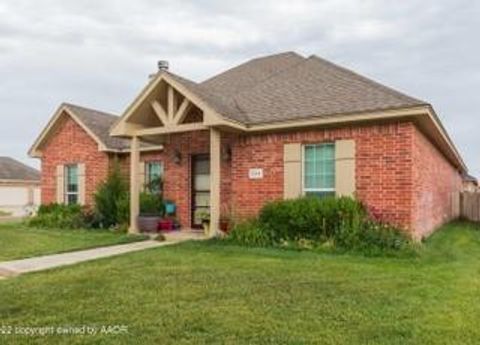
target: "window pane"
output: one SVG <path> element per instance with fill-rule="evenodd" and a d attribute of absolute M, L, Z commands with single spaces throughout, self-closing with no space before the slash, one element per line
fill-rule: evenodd
<path fill-rule="evenodd" d="M 335 158 L 335 145 L 333 144 L 324 144 L 326 145 L 322 145 L 322 148 L 325 160 L 334 160 Z"/>
<path fill-rule="evenodd" d="M 210 205 L 210 193 L 208 192 L 204 193 L 200 192 L 196 192 L 198 193 L 195 193 L 195 206 L 200 207 L 209 207 Z"/>
<path fill-rule="evenodd" d="M 306 146 L 305 149 L 305 161 L 314 161 L 315 153 L 315 146 Z"/>
<path fill-rule="evenodd" d="M 305 176 L 305 188 L 309 188 L 308 189 L 312 188 L 316 188 L 315 180 L 315 176 L 314 175 L 310 176 L 306 175 L 308 176 Z"/>
<path fill-rule="evenodd" d="M 306 161 L 305 164 L 305 174 L 308 175 L 314 175 L 315 173 L 315 165 L 314 161 L 308 162 L 310 161 Z"/>
<path fill-rule="evenodd" d="M 210 174 L 210 161 L 207 159 L 198 159 L 194 161 L 195 166 L 194 167 L 195 174 Z"/>
<path fill-rule="evenodd" d="M 334 144 L 328 143 L 329 144 L 309 145 L 305 146 L 304 169 L 304 187 L 307 189 L 334 189 L 335 183 L 335 148 Z"/>
<path fill-rule="evenodd" d="M 194 186 L 195 190 L 203 190 L 207 191 L 210 190 L 210 175 L 195 175 L 194 182 Z"/>
<path fill-rule="evenodd" d="M 78 202 L 78 194 L 68 194 L 67 197 L 67 204 L 70 205 L 77 204 Z"/>
<path fill-rule="evenodd" d="M 335 192 L 331 191 L 332 192 L 328 191 L 330 192 L 306 192 L 305 195 L 309 197 L 318 197 L 322 198 L 327 197 L 333 197 L 335 196 Z"/>
<path fill-rule="evenodd" d="M 157 162 L 147 162 L 146 165 L 146 181 L 145 181 L 148 188 L 151 193 L 160 193 L 161 191 L 161 183 L 160 179 L 163 175 L 163 166 L 162 162 L 155 161 Z"/>
<path fill-rule="evenodd" d="M 78 190 L 78 169 L 77 165 L 68 165 L 70 166 L 66 166 L 66 178 L 67 176 L 66 182 L 67 192 L 77 192 Z"/>
<path fill-rule="evenodd" d="M 335 187 L 335 176 L 333 175 L 324 175 L 324 180 L 323 187 L 321 188 L 330 189 L 334 189 Z"/>

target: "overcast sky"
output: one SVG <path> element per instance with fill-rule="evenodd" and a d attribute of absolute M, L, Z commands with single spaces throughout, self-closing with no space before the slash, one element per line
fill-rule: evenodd
<path fill-rule="evenodd" d="M 252 57 L 292 50 L 307 56 L 313 54 L 326 58 L 414 96 L 432 103 L 473 174 L 480 175 L 479 135 L 480 83 L 480 1 L 391 1 L 361 0 L 295 1 L 290 0 L 196 1 L 169 1 L 147 0 L 122 1 L 0 0 L 0 115 L 3 119 L 0 129 L 0 155 L 8 155 L 35 166 L 39 163 L 27 157 L 27 150 L 60 103 L 66 101 L 120 114 L 147 81 L 147 75 L 156 70 L 156 60 L 168 59 L 172 71 L 191 79 L 199 81 Z"/>

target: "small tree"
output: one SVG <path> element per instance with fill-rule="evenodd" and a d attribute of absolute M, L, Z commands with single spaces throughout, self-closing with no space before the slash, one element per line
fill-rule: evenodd
<path fill-rule="evenodd" d="M 126 222 L 128 222 L 128 209 L 125 213 L 125 205 L 128 205 L 128 188 L 127 184 L 122 176 L 119 166 L 116 164 L 105 181 L 99 186 L 95 195 L 95 214 L 100 227 L 106 228 L 118 225 L 122 225 Z"/>

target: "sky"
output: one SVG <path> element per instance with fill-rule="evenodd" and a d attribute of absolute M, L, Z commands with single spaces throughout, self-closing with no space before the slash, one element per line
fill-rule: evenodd
<path fill-rule="evenodd" d="M 37 167 L 39 162 L 28 157 L 27 151 L 61 102 L 69 102 L 120 115 L 147 81 L 149 74 L 155 72 L 157 60 L 169 60 L 171 71 L 198 82 L 254 57 L 288 51 L 295 51 L 305 56 L 318 55 L 432 104 L 467 164 L 471 173 L 480 177 L 480 157 L 478 153 L 480 118 L 480 2 L 460 0 L 452 1 L 417 1 L 341 0 L 309 1 L 305 0 L 181 1 L 142 0 L 130 1 L 0 0 L 0 146 L 0 156 L 10 156 Z"/>

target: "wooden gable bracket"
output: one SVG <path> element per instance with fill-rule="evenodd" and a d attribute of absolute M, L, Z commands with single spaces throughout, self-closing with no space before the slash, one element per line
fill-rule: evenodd
<path fill-rule="evenodd" d="M 157 100 L 151 102 L 151 105 L 155 113 L 159 119 L 165 127 L 169 126 L 170 122 L 167 114 L 163 108 L 163 107 Z"/>
<path fill-rule="evenodd" d="M 151 102 L 151 106 L 157 116 L 162 123 L 166 128 L 171 128 L 177 126 L 181 126 L 188 112 L 191 108 L 192 104 L 189 99 L 185 96 L 179 107 L 177 104 L 177 100 L 174 94 L 174 88 L 169 85 L 168 87 L 167 108 L 168 108 L 166 112 L 164 108 L 159 101 L 155 100 Z"/>

